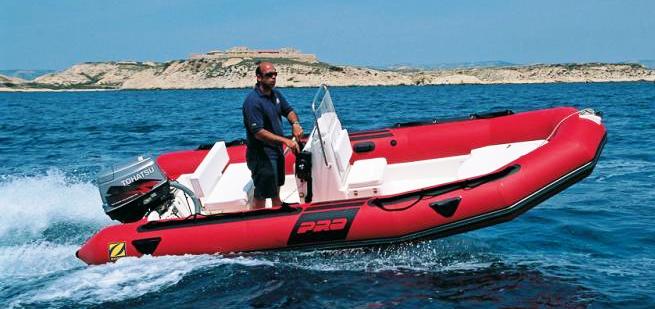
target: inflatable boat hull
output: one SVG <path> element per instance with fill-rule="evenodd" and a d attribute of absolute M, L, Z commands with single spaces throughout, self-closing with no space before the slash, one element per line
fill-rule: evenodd
<path fill-rule="evenodd" d="M 512 219 L 589 175 L 599 159 L 606 137 L 605 127 L 593 118 L 578 117 L 574 108 L 555 108 L 488 118 L 403 124 L 384 129 L 352 133 L 349 138 L 354 151 L 351 162 L 383 156 L 391 164 L 462 155 L 480 147 L 514 142 L 547 139 L 548 143 L 489 173 L 399 193 L 333 201 L 294 204 L 290 209 L 265 209 L 161 221 L 140 221 L 106 227 L 97 233 L 78 250 L 77 256 L 88 264 L 102 264 L 125 256 L 203 254 L 293 249 L 320 249 L 365 246 L 437 238 L 501 223 Z M 156 161 L 171 180 L 194 170 L 208 153 L 203 149 L 164 154 Z M 245 161 L 245 145 L 237 140 L 227 147 L 231 163 Z M 287 155 L 287 174 L 293 174 L 293 155 Z"/>

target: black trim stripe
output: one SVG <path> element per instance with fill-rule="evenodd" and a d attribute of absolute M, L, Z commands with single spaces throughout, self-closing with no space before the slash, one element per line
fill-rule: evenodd
<path fill-rule="evenodd" d="M 353 137 L 350 138 L 351 142 L 354 141 L 366 140 L 371 139 L 382 138 L 395 136 L 392 133 L 388 132 L 389 133 L 385 133 L 374 135 L 357 136 Z"/>
<path fill-rule="evenodd" d="M 320 202 L 312 204 L 306 209 L 309 210 L 313 209 L 317 207 L 331 206 L 338 207 L 341 205 L 348 204 L 355 204 L 360 205 L 370 199 L 370 198 L 367 197 L 363 198 L 358 198 L 346 200 L 328 201 Z"/>
<path fill-rule="evenodd" d="M 364 131 L 354 132 L 350 134 L 350 137 L 366 135 L 373 135 L 381 133 L 387 133 L 391 132 L 387 129 L 379 129 L 375 130 L 370 130 Z"/>
<path fill-rule="evenodd" d="M 351 141 L 355 137 L 362 139 L 364 135 L 377 135 L 381 133 L 391 133 L 390 129 L 394 128 L 418 126 L 438 124 L 451 122 L 468 121 L 479 119 L 485 119 L 501 117 L 516 114 L 510 110 L 504 110 L 502 111 L 475 113 L 466 117 L 440 118 L 428 120 L 421 120 L 410 122 L 400 123 L 396 123 L 391 126 L 386 128 L 374 129 L 350 133 Z M 245 139 L 242 138 L 226 142 L 227 147 L 242 145 L 246 143 Z M 213 147 L 214 143 L 200 144 L 196 150 L 208 150 Z M 309 134 L 304 134 L 302 140 L 306 140 Z M 291 135 L 286 137 L 291 138 Z M 378 137 L 370 137 L 373 138 L 380 138 Z"/>
<path fill-rule="evenodd" d="M 269 209 L 255 210 L 243 212 L 221 214 L 206 216 L 201 216 L 197 218 L 190 218 L 183 220 L 159 221 L 152 221 L 138 227 L 137 232 L 147 232 L 161 230 L 189 227 L 212 224 L 221 224 L 248 220 L 265 219 L 275 217 L 293 215 L 297 215 L 302 212 L 302 208 L 292 208 L 290 209 Z M 364 204 L 369 198 L 361 198 L 352 200 L 329 202 L 324 202 L 318 203 L 306 208 L 304 212 L 320 211 L 330 209 L 352 207 L 358 207 Z"/>
<path fill-rule="evenodd" d="M 364 205 L 364 201 L 360 201 L 362 202 L 356 202 L 340 204 L 336 204 L 320 206 L 314 206 L 306 208 L 305 212 L 317 211 L 321 210 L 319 211 L 330 209 L 342 208 L 351 207 L 359 207 L 363 205 Z"/>
<path fill-rule="evenodd" d="M 161 230 L 182 228 L 203 225 L 219 224 L 250 220 L 264 219 L 283 216 L 294 216 L 301 213 L 302 208 L 278 209 L 268 209 L 254 210 L 242 212 L 221 214 L 205 216 L 193 217 L 181 220 L 159 221 L 152 221 L 138 227 L 136 232 L 147 232 Z"/>
<path fill-rule="evenodd" d="M 317 206 L 332 205 L 348 203 L 361 202 L 363 202 L 369 199 L 370 198 L 356 198 L 354 199 L 344 200 L 328 201 L 320 202 L 312 204 L 312 206 Z"/>

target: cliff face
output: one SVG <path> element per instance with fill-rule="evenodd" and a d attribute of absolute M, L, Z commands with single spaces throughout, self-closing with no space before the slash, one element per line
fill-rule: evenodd
<path fill-rule="evenodd" d="M 4 75 L 0 75 L 0 92 L 5 91 L 15 91 L 15 89 L 22 88 L 24 87 L 25 80 L 19 78 L 6 76 Z"/>
<path fill-rule="evenodd" d="M 398 72 L 373 70 L 364 68 L 333 66 L 322 62 L 310 63 L 286 59 L 255 59 L 231 58 L 229 59 L 196 59 L 175 61 L 164 63 L 146 63 L 126 62 L 104 63 L 88 63 L 76 65 L 62 72 L 46 75 L 33 80 L 37 84 L 53 86 L 55 88 L 100 88 L 123 89 L 183 89 L 206 88 L 239 88 L 252 86 L 255 80 L 254 73 L 257 61 L 272 61 L 279 72 L 278 87 L 297 87 L 314 86 L 324 83 L 335 86 L 358 85 L 389 85 L 412 84 L 412 77 Z"/>
<path fill-rule="evenodd" d="M 222 59 L 201 58 L 197 59 L 180 60 L 163 63 L 145 62 L 115 62 L 78 64 L 64 71 L 41 76 L 31 82 L 23 81 L 10 83 L 4 82 L 4 90 L 57 89 L 187 89 L 210 88 L 234 88 L 251 87 L 255 80 L 254 73 L 257 60 L 274 62 L 279 73 L 277 86 L 282 87 L 312 87 L 323 83 L 334 86 L 401 85 L 475 84 L 579 82 L 630 81 L 655 81 L 655 72 L 637 64 L 601 64 L 597 63 L 583 64 L 538 65 L 494 68 L 477 68 L 409 71 L 405 70 L 384 70 L 347 66 L 335 66 L 321 62 L 303 62 L 297 59 L 263 58 L 228 58 Z"/>
<path fill-rule="evenodd" d="M 611 64 L 589 63 L 587 64 L 573 64 L 539 65 L 493 68 L 475 68 L 459 70 L 430 71 L 417 73 L 416 80 L 422 84 L 478 83 L 482 84 L 505 83 L 543 83 L 566 82 L 596 82 L 619 81 L 655 81 L 655 71 L 646 68 L 638 64 Z"/>
<path fill-rule="evenodd" d="M 13 84 L 22 84 L 26 82 L 28 82 L 27 81 L 20 78 L 7 76 L 3 75 L 0 75 L 0 85 Z"/>

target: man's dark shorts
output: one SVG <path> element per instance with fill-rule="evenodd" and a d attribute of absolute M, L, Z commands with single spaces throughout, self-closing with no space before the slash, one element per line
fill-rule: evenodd
<path fill-rule="evenodd" d="M 275 155 L 265 154 L 267 155 L 247 156 L 247 165 L 250 170 L 255 188 L 254 193 L 254 197 L 258 199 L 274 198 L 279 196 L 279 187 L 283 185 L 285 180 L 285 167 L 284 156 L 280 155 Z"/>

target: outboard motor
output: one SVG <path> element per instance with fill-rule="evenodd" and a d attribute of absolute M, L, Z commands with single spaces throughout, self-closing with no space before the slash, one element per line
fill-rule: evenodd
<path fill-rule="evenodd" d="M 150 211 L 165 203 L 169 202 L 174 198 L 171 193 L 170 184 L 167 178 L 162 172 L 156 163 L 151 158 L 138 157 L 137 160 L 123 164 L 114 166 L 110 169 L 102 171 L 97 178 L 98 185 L 103 204 L 104 211 L 110 218 L 125 223 L 138 221 Z"/>

